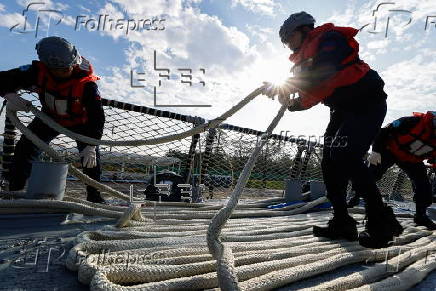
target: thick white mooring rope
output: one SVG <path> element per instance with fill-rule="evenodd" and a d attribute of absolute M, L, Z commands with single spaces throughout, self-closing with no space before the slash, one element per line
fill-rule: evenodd
<path fill-rule="evenodd" d="M 239 177 L 236 186 L 231 195 L 227 205 L 223 208 L 213 217 L 208 229 L 207 239 L 209 250 L 217 262 L 219 284 L 222 290 L 239 290 L 238 285 L 238 281 L 234 266 L 234 259 L 233 254 L 230 248 L 222 243 L 220 239 L 221 230 L 238 203 L 239 198 L 246 184 L 257 159 L 264 144 L 268 141 L 268 137 L 277 125 L 287 108 L 286 106 L 282 106 L 276 116 L 268 127 L 265 134 L 255 148 Z"/>
<path fill-rule="evenodd" d="M 110 140 L 101 140 L 92 138 L 78 134 L 61 126 L 48 116 L 33 106 L 30 107 L 30 111 L 38 118 L 54 130 L 67 136 L 74 140 L 83 142 L 88 144 L 97 145 L 120 146 L 132 146 L 151 145 L 155 145 L 183 139 L 205 131 L 207 129 L 216 127 L 237 112 L 263 92 L 265 86 L 263 86 L 258 88 L 248 95 L 242 100 L 240 102 L 218 117 L 184 132 L 161 137 L 152 139 L 140 140 L 122 140 L 118 141 Z"/>

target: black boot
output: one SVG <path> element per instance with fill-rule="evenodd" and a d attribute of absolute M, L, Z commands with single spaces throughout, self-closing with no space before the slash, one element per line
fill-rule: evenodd
<path fill-rule="evenodd" d="M 399 236 L 403 231 L 403 227 L 401 225 L 396 219 L 392 209 L 388 206 L 384 206 L 381 210 L 374 213 L 369 212 L 367 222 L 365 226 L 365 230 L 359 234 L 359 243 L 363 246 L 369 248 L 384 248 L 390 246 L 393 242 L 395 236 Z"/>
<path fill-rule="evenodd" d="M 404 229 L 396 218 L 392 208 L 387 206 L 385 206 L 385 218 L 387 219 L 389 227 L 392 229 L 393 235 L 397 237 L 403 233 Z"/>
<path fill-rule="evenodd" d="M 87 201 L 95 203 L 98 203 L 105 204 L 106 201 L 102 198 L 100 192 L 96 191 L 88 191 L 87 194 Z"/>
<path fill-rule="evenodd" d="M 357 240 L 358 236 L 357 228 L 356 225 L 357 223 L 351 216 L 347 215 L 345 216 L 335 216 L 328 222 L 328 226 L 324 227 L 314 226 L 313 231 L 314 236 L 319 237 L 324 237 L 332 239 L 345 239 L 351 241 Z"/>
<path fill-rule="evenodd" d="M 436 224 L 425 214 L 415 214 L 414 218 L 414 222 L 418 225 L 420 226 L 424 226 L 429 230 L 436 230 Z"/>

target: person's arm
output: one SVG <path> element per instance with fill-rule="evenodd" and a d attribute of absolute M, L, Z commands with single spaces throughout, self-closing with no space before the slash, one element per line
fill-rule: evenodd
<path fill-rule="evenodd" d="M 16 93 L 18 90 L 30 88 L 31 86 L 36 84 L 37 69 L 35 65 L 26 65 L 18 68 L 13 69 L 6 71 L 0 71 L 0 96 L 4 97 L 3 96 L 8 93 Z"/>
<path fill-rule="evenodd" d="M 380 130 L 380 131 L 373 143 L 372 147 L 372 151 L 380 153 L 386 146 L 388 140 L 392 138 L 398 134 L 406 134 L 420 121 L 419 117 L 403 117 L 394 121 L 390 123 Z"/>
<path fill-rule="evenodd" d="M 104 110 L 102 105 L 100 93 L 98 89 L 97 84 L 93 82 L 90 82 L 85 85 L 84 92 L 84 105 L 87 111 L 88 117 L 88 122 L 86 126 L 85 132 L 87 136 L 97 139 L 101 139 L 102 138 L 105 121 L 105 117 Z"/>
<path fill-rule="evenodd" d="M 336 75 L 337 72 L 343 69 L 342 62 L 352 53 L 353 49 L 348 44 L 347 40 L 341 33 L 333 31 L 325 33 L 320 42 L 317 55 L 313 57 L 312 64 L 307 71 L 302 72 L 288 81 L 298 90 L 300 97 L 294 101 L 294 106 L 289 109 L 295 111 L 307 109 L 321 102 L 326 96 L 317 95 L 310 93 L 320 87 L 326 87 L 327 89 L 331 78 Z"/>

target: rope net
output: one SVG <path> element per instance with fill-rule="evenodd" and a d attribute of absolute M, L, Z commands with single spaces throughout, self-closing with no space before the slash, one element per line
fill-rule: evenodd
<path fill-rule="evenodd" d="M 221 124 L 217 129 L 210 128 L 194 136 L 161 144 L 140 146 L 100 146 L 102 170 L 102 182 L 119 191 L 129 193 L 130 185 L 134 185 L 133 192 L 136 197 L 144 197 L 144 189 L 148 183 L 152 183 L 153 174 L 163 171 L 171 171 L 184 177 L 186 184 L 203 184 L 203 198 L 225 198 L 233 189 L 239 176 L 253 149 L 259 142 L 263 132 L 247 128 L 243 128 L 227 124 Z M 308 181 L 323 181 L 321 170 L 322 145 L 302 139 L 296 139 L 273 134 L 268 139 L 260 154 L 242 194 L 244 198 L 278 197 L 283 195 L 285 187 L 285 179 L 297 179 L 307 186 Z M 173 113 L 111 100 L 103 99 L 106 121 L 102 139 L 115 140 L 133 140 L 153 138 L 183 132 L 206 121 L 202 118 Z M 385 198 L 403 199 L 412 202 L 413 192 L 410 182 L 397 167 L 392 167 L 377 184 Z M 51 142 L 51 146 L 55 149 L 69 162 L 80 168 L 78 152 L 75 141 L 61 134 Z M 19 140 L 21 133 L 13 128 L 6 119 L 3 149 L 3 173 L 7 173 L 13 154 L 14 144 Z M 84 193 L 85 185 L 76 178 L 68 176 L 66 193 Z M 18 118 L 27 126 L 34 117 L 32 113 L 18 112 Z M 35 107 L 40 108 L 40 104 L 36 95 L 27 95 Z M 41 160 L 51 160 L 46 154 L 42 154 Z"/>

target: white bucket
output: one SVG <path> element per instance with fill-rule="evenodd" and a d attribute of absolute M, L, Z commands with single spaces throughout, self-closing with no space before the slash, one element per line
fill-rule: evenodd
<path fill-rule="evenodd" d="M 49 199 L 62 200 L 64 195 L 66 184 L 66 179 L 68 171 L 68 164 L 59 162 L 33 162 L 32 167 L 31 174 L 28 182 L 27 193 L 27 199 Z"/>

